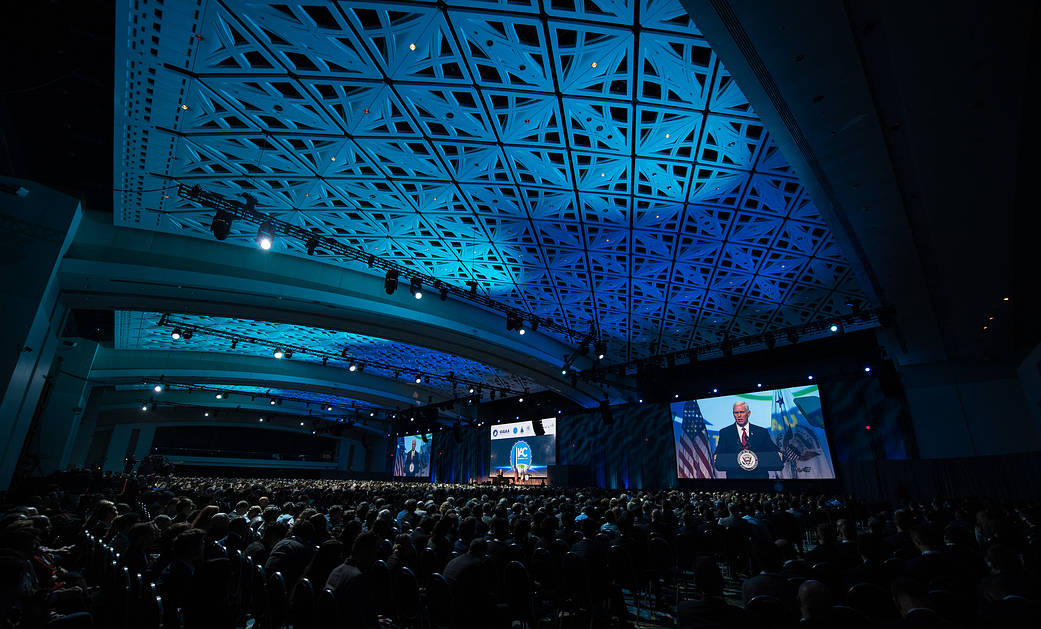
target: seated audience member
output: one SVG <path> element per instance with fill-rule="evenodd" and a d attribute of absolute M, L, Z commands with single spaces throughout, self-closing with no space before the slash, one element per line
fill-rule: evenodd
<path fill-rule="evenodd" d="M 758 575 L 745 579 L 742 584 L 742 600 L 746 606 L 752 598 L 762 595 L 769 595 L 779 599 L 794 613 L 796 609 L 796 592 L 794 587 L 780 572 L 781 568 L 780 553 L 775 544 L 763 541 L 756 545 L 756 557 L 762 569 Z"/>
<path fill-rule="evenodd" d="M 371 582 L 367 574 L 372 565 L 376 562 L 377 538 L 373 533 L 362 533 L 355 538 L 351 553 L 347 560 L 332 570 L 324 586 L 333 591 L 337 604 L 340 619 L 352 619 L 359 629 L 376 629 L 379 625 Z"/>
<path fill-rule="evenodd" d="M 714 559 L 707 557 L 700 557 L 694 566 L 694 582 L 701 597 L 683 601 L 678 604 L 678 624 L 681 629 L 725 629 L 745 626 L 748 622 L 743 609 L 727 603 L 723 593 L 724 580 Z"/>
<path fill-rule="evenodd" d="M 265 574 L 270 575 L 276 572 L 281 572 L 288 592 L 293 590 L 296 583 L 301 577 L 317 551 L 313 541 L 313 527 L 308 520 L 300 520 L 290 529 L 289 536 L 279 541 L 272 547 L 264 566 Z"/>
<path fill-rule="evenodd" d="M 803 582 L 799 587 L 797 594 L 802 622 L 800 626 L 809 627 L 819 627 L 823 628 L 833 626 L 831 615 L 832 595 L 830 588 L 822 582 L 810 579 Z"/>
<path fill-rule="evenodd" d="M 452 594 L 454 616 L 459 629 L 479 629 L 486 626 L 490 615 L 490 579 L 486 564 L 486 541 L 481 538 L 474 538 L 467 552 L 449 561 L 443 573 Z"/>

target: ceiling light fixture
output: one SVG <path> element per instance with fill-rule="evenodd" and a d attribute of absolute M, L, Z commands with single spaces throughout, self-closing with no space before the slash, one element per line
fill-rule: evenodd
<path fill-rule="evenodd" d="M 410 291 L 416 299 L 420 299 L 423 297 L 422 286 L 422 280 L 418 278 L 412 278 L 410 281 Z"/>
<path fill-rule="evenodd" d="M 270 250 L 273 243 L 275 230 L 270 221 L 264 221 L 258 229 L 256 240 L 259 247 L 264 250 Z"/>
<path fill-rule="evenodd" d="M 226 211 L 218 209 L 211 223 L 210 229 L 215 239 L 219 241 L 224 241 L 229 235 L 233 219 L 232 215 Z"/>
<path fill-rule="evenodd" d="M 278 359 L 282 359 L 285 355 L 282 349 L 278 348 L 276 348 L 273 353 L 274 358 Z"/>
<path fill-rule="evenodd" d="M 182 337 L 182 333 L 180 328 L 174 328 L 171 333 L 171 338 L 174 340 L 178 340 Z"/>
<path fill-rule="evenodd" d="M 397 289 L 399 278 L 399 271 L 392 269 L 386 271 L 384 287 L 385 291 L 388 295 L 392 295 Z"/>

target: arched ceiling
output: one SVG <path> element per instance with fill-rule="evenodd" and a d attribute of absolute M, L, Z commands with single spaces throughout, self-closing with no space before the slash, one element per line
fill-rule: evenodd
<path fill-rule="evenodd" d="M 479 291 L 501 302 L 583 332 L 593 327 L 607 343 L 607 363 L 617 363 L 809 322 L 848 313 L 848 303 L 865 299 L 847 262 L 799 179 L 731 77 L 677 0 L 507 1 L 273 3 L 206 0 L 161 4 L 142 0 L 117 3 L 114 224 L 211 240 L 212 211 L 180 198 L 167 186 L 182 181 L 234 199 L 249 191 L 262 212 L 459 286 L 475 280 Z M 197 318 L 242 335 L 358 348 L 358 357 L 391 356 L 522 388 L 537 388 L 523 377 L 456 356 L 345 333 L 248 319 L 208 318 Z M 159 313 L 127 312 L 117 318 L 117 342 L 126 349 L 171 350 L 169 333 L 146 327 Z M 255 247 L 256 225 L 236 220 L 224 247 Z M 277 237 L 271 254 L 307 256 L 302 243 Z M 192 340 L 202 349 L 229 352 L 227 345 L 199 337 Z M 270 350 L 240 344 L 234 351 L 270 355 Z M 359 272 L 365 266 L 330 259 Z"/>

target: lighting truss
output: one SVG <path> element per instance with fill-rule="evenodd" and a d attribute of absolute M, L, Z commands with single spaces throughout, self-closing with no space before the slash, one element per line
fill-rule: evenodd
<path fill-rule="evenodd" d="M 230 216 L 261 225 L 266 224 L 271 227 L 274 234 L 280 234 L 297 240 L 304 244 L 309 252 L 319 250 L 384 271 L 395 271 L 399 274 L 421 281 L 428 286 L 437 286 L 443 296 L 451 295 L 458 299 L 472 302 L 486 308 L 522 318 L 530 322 L 533 328 L 543 327 L 563 335 L 572 340 L 583 338 L 583 334 L 554 321 L 496 301 L 474 290 L 475 285 L 461 288 L 444 282 L 436 277 L 412 270 L 398 263 L 375 256 L 360 249 L 343 244 L 334 239 L 316 234 L 307 229 L 269 216 L 254 209 L 251 202 L 244 203 L 229 199 L 219 194 L 202 190 L 200 186 L 178 183 L 178 195 L 182 198 L 216 210 Z"/>
<path fill-rule="evenodd" d="M 887 311 L 879 309 L 820 320 L 797 326 L 772 330 L 766 333 L 737 337 L 727 337 L 720 342 L 692 346 L 686 349 L 659 354 L 638 360 L 606 366 L 601 366 L 581 372 L 580 377 L 588 381 L 601 381 L 609 374 L 625 375 L 637 371 L 644 365 L 673 365 L 725 357 L 730 353 L 744 353 L 804 342 L 834 337 L 840 333 L 829 330 L 833 324 L 844 333 L 880 327 Z M 788 341 L 787 345 L 779 343 L 782 338 Z"/>
<path fill-rule="evenodd" d="M 269 339 L 253 337 L 177 320 L 169 314 L 163 314 L 157 325 L 161 327 L 176 327 L 229 340 L 234 344 L 243 343 L 265 347 L 272 347 L 276 345 L 285 352 L 313 356 L 322 360 L 324 365 L 332 361 L 344 364 L 344 369 L 348 371 L 350 363 L 361 363 L 366 367 L 408 376 L 412 379 L 420 376 L 425 383 L 435 379 L 451 384 L 468 385 L 479 387 L 484 386 L 483 382 L 458 377 L 452 373 L 445 374 L 426 371 L 410 367 L 406 367 L 375 360 L 357 359 L 344 352 L 338 353 L 283 343 L 274 343 Z M 523 392 L 500 386 L 499 388 L 513 395 Z"/>

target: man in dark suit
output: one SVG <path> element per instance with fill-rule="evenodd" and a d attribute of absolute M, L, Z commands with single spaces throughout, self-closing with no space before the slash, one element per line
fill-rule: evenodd
<path fill-rule="evenodd" d="M 421 458 L 420 453 L 416 450 L 417 440 L 412 438 L 410 451 L 404 455 L 403 469 L 406 476 L 417 476 L 422 475 L 421 466 Z"/>
<path fill-rule="evenodd" d="M 751 413 L 746 402 L 738 401 L 733 404 L 733 414 L 735 423 L 720 430 L 714 460 L 715 469 L 727 472 L 727 478 L 760 479 L 767 479 L 769 471 L 782 469 L 779 450 L 770 437 L 768 429 L 750 424 L 749 420 Z M 744 450 L 750 450 L 759 458 L 756 467 L 750 470 L 742 469 L 737 462 L 737 454 Z"/>

